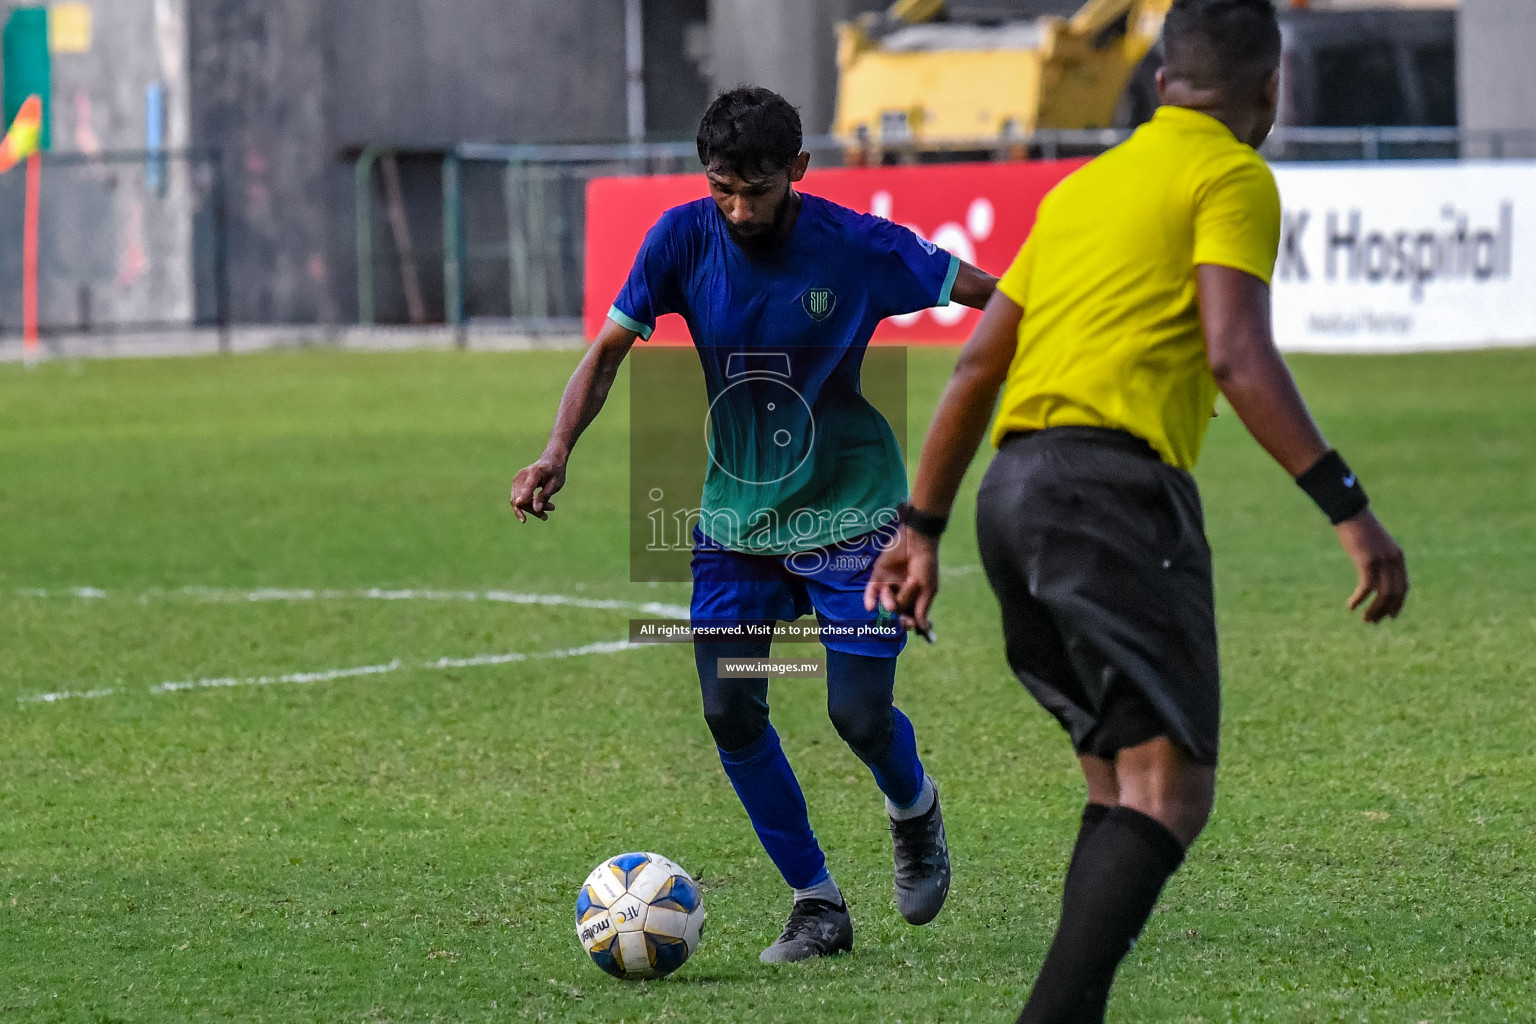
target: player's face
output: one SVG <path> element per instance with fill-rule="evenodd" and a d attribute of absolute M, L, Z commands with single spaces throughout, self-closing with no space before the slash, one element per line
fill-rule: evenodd
<path fill-rule="evenodd" d="M 785 168 L 746 175 L 719 163 L 711 164 L 706 173 L 712 196 L 727 224 L 732 237 L 740 245 L 751 250 L 771 247 L 780 241 L 792 219 L 793 184 L 802 180 L 809 166 L 810 154 L 803 151 Z"/>
<path fill-rule="evenodd" d="M 771 236 L 779 225 L 788 203 L 791 185 L 789 168 L 751 177 L 743 177 L 735 171 L 715 165 L 707 173 L 712 197 L 726 221 L 732 236 L 738 241 L 756 242 Z"/>

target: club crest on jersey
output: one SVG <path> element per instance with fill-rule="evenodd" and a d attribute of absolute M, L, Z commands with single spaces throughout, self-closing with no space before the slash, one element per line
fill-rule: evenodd
<path fill-rule="evenodd" d="M 830 289 L 822 288 L 811 288 L 801 298 L 802 305 L 808 315 L 816 322 L 824 321 L 833 312 L 838 298 Z"/>

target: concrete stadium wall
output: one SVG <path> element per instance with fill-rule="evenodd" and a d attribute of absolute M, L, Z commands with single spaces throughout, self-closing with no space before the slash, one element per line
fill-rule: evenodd
<path fill-rule="evenodd" d="M 54 94 L 54 151 L 82 151 L 143 149 L 146 142 L 146 86 L 157 81 L 165 85 L 167 96 L 167 143 L 171 149 L 187 145 L 188 103 L 185 33 L 185 0 L 114 0 L 92 4 L 93 40 L 88 54 L 55 53 L 52 58 Z"/>
<path fill-rule="evenodd" d="M 1463 0 L 1458 21 L 1459 89 L 1462 125 L 1467 128 L 1536 132 L 1536 10 L 1533 0 Z M 1536 139 L 1529 139 L 1507 151 L 1512 155 L 1536 156 Z"/>
<path fill-rule="evenodd" d="M 436 147 L 462 140 L 541 142 L 607 141 L 624 135 L 623 0 L 329 0 L 322 5 L 309 0 L 188 0 L 193 140 L 225 151 L 231 201 L 230 254 L 234 318 L 237 322 L 336 323 L 355 318 L 352 172 L 342 153 L 372 141 Z M 439 201 L 430 179 L 406 181 L 413 232 L 426 254 L 440 247 Z"/>
<path fill-rule="evenodd" d="M 324 5 L 333 21 L 328 39 L 331 56 L 330 76 L 337 138 L 348 142 L 394 140 L 419 144 L 444 144 L 461 140 L 548 142 L 608 141 L 623 136 L 625 129 L 623 24 L 623 0 L 328 0 Z"/>
<path fill-rule="evenodd" d="M 257 5 L 234 0 L 188 0 L 192 135 L 198 144 L 222 151 L 229 199 L 229 234 L 232 318 L 241 322 L 325 321 L 338 315 L 329 282 L 332 237 L 330 209 L 343 199 L 330 127 L 325 6 L 298 0 L 269 0 Z"/>
<path fill-rule="evenodd" d="M 831 127 L 835 106 L 837 82 L 835 25 L 865 11 L 881 10 L 888 6 L 887 0 L 710 0 L 711 75 L 716 89 L 727 89 L 743 82 L 762 85 L 780 92 L 800 109 L 807 134 L 823 134 Z"/>
<path fill-rule="evenodd" d="M 219 148 L 227 178 L 233 318 L 244 323 L 344 323 L 356 318 L 352 167 L 342 155 L 372 141 L 437 147 L 465 139 L 510 142 L 614 141 L 626 136 L 622 0 L 89 0 L 96 20 L 91 53 L 54 56 L 56 150 L 80 152 L 144 147 L 146 85 L 159 81 L 167 87 L 167 145 Z M 142 166 L 81 169 L 78 200 L 58 177 L 44 208 L 54 261 L 44 293 L 44 318 L 67 326 L 91 313 L 96 318 L 180 320 L 210 313 L 208 180 L 172 167 L 165 189 L 150 195 Z M 779 89 L 801 108 L 809 134 L 828 129 L 836 97 L 835 25 L 888 0 L 644 0 L 648 126 L 651 137 L 688 138 L 712 92 L 747 80 Z M 1469 128 L 1536 129 L 1536 23 L 1530 0 L 1463 0 L 1459 31 L 1461 119 Z M 430 315 L 441 315 L 441 198 L 435 158 L 402 161 L 407 210 Z M 383 264 L 378 275 L 380 312 L 400 315 L 399 275 Z M 6 289 L 19 254 L 0 246 L 0 291 Z M 374 236 L 386 251 L 393 242 L 381 208 Z M 487 265 L 487 287 L 505 292 L 505 271 Z"/>
<path fill-rule="evenodd" d="M 78 162 L 46 165 L 41 220 L 40 318 L 45 325 L 70 328 L 91 322 L 190 321 L 196 307 L 193 220 L 199 210 L 200 182 L 186 163 L 167 163 L 164 187 L 155 187 L 143 163 Z M 173 151 L 189 145 L 189 98 L 184 17 L 186 0 L 100 0 L 92 4 L 93 30 L 89 52 L 52 54 L 53 154 L 93 157 L 103 153 L 146 149 L 146 92 L 152 82 L 162 85 L 165 97 L 164 146 Z M 0 289 L 8 292 L 19 279 L 19 254 L 8 244 L 0 258 Z M 21 197 L 19 174 L 5 183 L 6 204 L 0 218 L 20 220 L 10 196 Z M 4 4 L 0 21 L 17 5 Z"/>
<path fill-rule="evenodd" d="M 708 77 L 709 47 L 709 0 L 644 0 L 643 13 L 646 64 L 645 81 L 647 136 L 652 139 L 692 139 L 695 135 L 699 119 L 713 97 L 712 80 Z"/>

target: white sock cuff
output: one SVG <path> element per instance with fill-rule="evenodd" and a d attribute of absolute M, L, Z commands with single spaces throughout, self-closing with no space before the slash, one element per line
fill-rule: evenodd
<path fill-rule="evenodd" d="M 834 880 L 829 876 L 825 881 L 817 885 L 804 889 L 794 889 L 794 898 L 796 902 L 806 899 L 814 899 L 823 900 L 836 906 L 842 906 L 844 902 L 839 889 Z"/>
<path fill-rule="evenodd" d="M 936 796 L 936 790 L 933 780 L 925 774 L 921 791 L 915 801 L 909 807 L 903 808 L 898 807 L 886 797 L 886 807 L 889 817 L 895 820 L 908 820 L 926 815 L 932 809 Z"/>

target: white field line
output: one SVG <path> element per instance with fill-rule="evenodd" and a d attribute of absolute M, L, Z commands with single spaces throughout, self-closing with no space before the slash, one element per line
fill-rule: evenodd
<path fill-rule="evenodd" d="M 195 586 L 174 589 L 154 588 L 128 596 L 141 602 L 179 596 L 212 603 L 289 603 L 356 600 L 375 601 L 479 602 L 542 606 L 559 606 L 585 609 L 631 611 L 665 618 L 689 618 L 689 607 L 661 602 L 637 602 L 562 594 L 544 594 L 499 590 L 476 591 L 421 588 L 361 588 L 357 589 L 263 588 L 248 590 Z M 16 588 L 13 592 L 17 597 L 105 600 L 115 595 L 101 588 L 81 586 L 66 588 Z M 945 576 L 965 576 L 980 573 L 984 570 L 978 563 L 944 567 L 941 571 Z"/>
<path fill-rule="evenodd" d="M 154 598 L 185 597 L 208 602 L 231 603 L 248 603 L 362 600 L 389 601 L 432 601 L 481 602 L 544 606 L 561 606 L 586 609 L 631 611 L 659 617 L 686 618 L 690 612 L 686 606 L 657 602 L 638 602 L 560 594 L 540 594 L 501 590 L 471 591 L 432 589 L 398 589 L 376 588 L 352 589 L 267 588 L 250 590 L 189 586 L 177 589 L 151 589 L 130 596 L 142 602 Z M 53 589 L 19 588 L 14 591 L 17 596 L 39 598 L 73 598 L 103 600 L 114 596 L 111 592 L 92 586 Z"/>
<path fill-rule="evenodd" d="M 625 610 L 669 618 L 688 618 L 689 610 L 686 606 L 655 602 L 635 602 L 557 594 L 538 594 L 498 590 L 480 591 L 369 588 L 355 589 L 269 588 L 249 590 L 189 586 L 176 589 L 149 589 L 132 596 L 141 603 L 152 599 L 182 596 L 212 603 L 271 603 L 356 600 L 399 601 L 478 602 L 569 607 L 600 610 Z M 17 597 L 104 600 L 114 596 L 106 590 L 92 587 L 66 588 L 16 588 L 13 592 Z M 942 574 L 948 576 L 966 576 L 984 571 L 978 563 L 943 567 Z"/>
<path fill-rule="evenodd" d="M 612 654 L 656 645 L 632 644 L 627 641 L 610 641 L 529 654 L 513 653 L 456 658 L 446 657 L 410 665 L 398 659 L 385 664 L 267 676 L 209 678 L 164 682 L 149 687 L 148 692 L 155 695 L 202 689 L 265 686 L 279 684 L 307 684 L 356 677 L 388 674 L 408 670 L 434 670 L 501 665 L 534 660 L 561 659 L 596 654 Z M 68 700 L 102 698 L 124 692 L 119 687 L 84 691 L 62 691 L 17 697 L 20 704 L 50 704 Z"/>
<path fill-rule="evenodd" d="M 358 589 L 266 588 L 251 590 L 189 586 L 177 589 L 151 589 L 134 595 L 141 603 L 153 598 L 181 596 L 212 602 L 247 603 L 358 600 L 483 602 L 543 606 L 560 606 L 599 610 L 627 610 L 660 617 L 687 619 L 691 613 L 688 607 L 657 602 L 635 602 L 557 594 L 538 594 L 500 590 L 478 591 L 368 588 Z M 161 694 L 183 690 L 318 682 L 399 671 L 407 667 L 397 659 L 387 664 L 262 677 L 230 677 L 164 682 L 149 688 L 151 693 Z M 513 653 L 456 658 L 444 657 L 412 667 L 436 670 L 509 664 L 534 659 L 562 658 L 623 651 L 637 646 L 618 640 L 535 654 Z M 104 600 L 112 596 L 106 589 L 82 586 L 66 588 L 18 588 L 13 592 L 20 597 Z M 117 687 L 80 691 L 61 691 L 17 697 L 20 704 L 55 703 L 67 700 L 104 698 L 121 692 Z M 981 565 L 971 564 L 945 568 L 946 575 L 963 576 L 981 572 Z"/>
<path fill-rule="evenodd" d="M 259 686 L 286 683 L 312 683 L 359 676 L 387 674 L 398 671 L 404 667 L 402 662 L 397 659 L 387 664 L 311 672 L 293 673 L 277 676 L 209 678 L 175 682 L 164 682 L 150 687 L 150 693 L 161 693 L 204 688 Z"/>
<path fill-rule="evenodd" d="M 73 699 L 92 699 L 110 696 L 119 692 L 116 688 L 107 688 L 87 691 L 64 691 L 18 697 L 18 703 L 24 704 L 33 703 L 53 703 Z"/>

